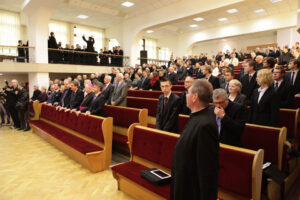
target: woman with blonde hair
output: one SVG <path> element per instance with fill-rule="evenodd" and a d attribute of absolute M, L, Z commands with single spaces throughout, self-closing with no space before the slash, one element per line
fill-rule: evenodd
<path fill-rule="evenodd" d="M 249 115 L 249 123 L 257 124 L 261 125 L 270 126 L 278 126 L 280 104 L 279 99 L 272 86 L 273 82 L 273 78 L 272 73 L 270 70 L 266 69 L 262 69 L 258 71 L 257 76 L 257 82 L 260 87 L 254 91 L 254 93 L 251 99 L 251 103 L 250 105 L 251 107 Z"/>
<path fill-rule="evenodd" d="M 242 85 L 240 81 L 236 79 L 234 79 L 230 81 L 229 84 L 228 91 L 229 89 L 229 100 L 231 100 L 233 102 L 238 103 L 242 105 L 246 105 L 246 99 L 247 99 L 246 95 L 242 94 L 241 93 Z"/>

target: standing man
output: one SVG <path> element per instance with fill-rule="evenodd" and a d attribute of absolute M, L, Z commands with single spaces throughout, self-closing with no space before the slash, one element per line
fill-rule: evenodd
<path fill-rule="evenodd" d="M 158 107 L 157 105 L 156 124 L 156 128 L 162 130 L 170 132 L 177 133 L 178 125 L 178 118 L 180 102 L 180 98 L 171 91 L 172 85 L 169 79 L 165 78 L 163 78 L 160 83 L 163 94 L 159 96 Z"/>
<path fill-rule="evenodd" d="M 111 83 L 111 76 L 107 75 L 106 75 L 104 79 L 104 84 L 105 84 L 102 90 L 102 92 L 106 100 L 106 105 L 109 104 L 107 105 L 111 104 L 111 100 L 112 94 L 114 90 L 114 86 Z"/>
<path fill-rule="evenodd" d="M 210 83 L 202 79 L 200 80 L 196 80 L 188 91 L 187 97 L 187 105 L 191 110 L 191 115 L 175 147 L 173 155 L 172 178 L 170 200 L 183 200 L 187 199 L 192 200 L 216 200 L 218 191 L 218 180 L 219 158 L 218 154 L 219 150 L 218 134 L 218 130 L 215 117 L 209 109 L 209 104 L 212 95 L 213 89 Z"/>
<path fill-rule="evenodd" d="M 20 128 L 17 130 L 21 130 L 28 131 L 30 130 L 29 122 L 28 124 L 29 116 L 29 95 L 27 91 L 24 87 L 25 87 L 25 84 L 23 83 L 19 83 L 18 86 L 19 91 L 16 91 L 17 97 L 16 109 L 18 110 L 18 115 L 20 122 Z"/>
<path fill-rule="evenodd" d="M 6 88 L 5 92 L 7 95 L 6 101 L 7 105 L 7 107 L 10 113 L 14 123 L 14 126 L 9 127 L 12 129 L 19 128 L 20 128 L 20 123 L 17 110 L 16 111 L 17 94 L 16 94 L 18 90 L 18 81 L 14 79 L 14 80 L 11 81 L 12 86 Z"/>
<path fill-rule="evenodd" d="M 124 79 L 124 77 L 122 73 L 118 73 L 116 77 L 117 81 L 116 85 L 115 85 L 111 100 L 111 105 L 116 106 L 123 106 L 125 107 L 127 103 L 126 99 L 127 95 L 128 88 L 127 85 L 123 79 Z"/>
<path fill-rule="evenodd" d="M 190 115 L 191 111 L 187 106 L 186 97 L 187 92 L 192 85 L 194 81 L 195 80 L 191 77 L 189 76 L 185 78 L 184 86 L 186 90 L 182 92 L 181 97 L 180 95 L 181 103 L 180 110 L 180 114 L 189 115 Z"/>

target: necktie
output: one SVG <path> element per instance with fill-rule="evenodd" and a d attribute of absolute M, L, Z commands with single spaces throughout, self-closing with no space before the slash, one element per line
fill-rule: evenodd
<path fill-rule="evenodd" d="M 249 74 L 249 82 L 251 82 L 252 77 L 253 76 Z"/>
<path fill-rule="evenodd" d="M 95 93 L 93 100 L 93 102 L 96 100 L 97 96 Z"/>
<path fill-rule="evenodd" d="M 228 90 L 228 83 L 226 83 L 225 88 L 225 90 L 228 92 L 226 93 L 230 92 Z"/>
<path fill-rule="evenodd" d="M 220 119 L 217 115 L 216 117 L 216 121 L 218 128 L 218 133 L 220 137 L 221 125 L 221 117 Z"/>
<path fill-rule="evenodd" d="M 164 109 L 166 109 L 166 106 L 168 102 L 168 97 L 164 97 Z"/>
<path fill-rule="evenodd" d="M 291 84 L 294 85 L 294 76 L 295 72 L 292 72 L 291 79 Z"/>
<path fill-rule="evenodd" d="M 61 104 L 64 108 L 64 99 L 68 91 L 65 91 L 63 96 L 61 100 Z"/>
<path fill-rule="evenodd" d="M 275 87 L 275 91 L 279 90 L 278 89 L 278 85 L 279 86 L 277 81 L 276 80 Z"/>
<path fill-rule="evenodd" d="M 102 91 L 106 91 L 105 90 L 107 86 L 108 85 L 105 85 Z"/>

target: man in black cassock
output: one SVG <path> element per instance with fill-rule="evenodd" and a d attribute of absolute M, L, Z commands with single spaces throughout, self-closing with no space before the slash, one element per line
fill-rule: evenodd
<path fill-rule="evenodd" d="M 171 194 L 170 193 L 171 200 L 216 200 L 218 191 L 218 176 L 219 160 L 218 155 L 219 149 L 218 134 L 218 130 L 215 117 L 210 111 L 208 107 L 211 99 L 213 89 L 211 84 L 204 80 L 196 80 L 186 94 L 187 105 L 191 110 L 191 115 L 175 147 L 173 155 Z"/>

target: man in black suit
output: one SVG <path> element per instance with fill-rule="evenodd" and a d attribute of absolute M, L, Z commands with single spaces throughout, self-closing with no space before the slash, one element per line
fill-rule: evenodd
<path fill-rule="evenodd" d="M 283 51 L 281 55 L 279 57 L 279 64 L 282 65 L 287 65 L 292 60 L 293 56 L 289 51 L 288 45 L 287 47 L 286 45 L 283 49 Z"/>
<path fill-rule="evenodd" d="M 17 95 L 17 91 L 19 91 L 18 86 L 18 81 L 14 79 L 14 80 L 11 81 L 11 87 L 6 87 L 5 92 L 7 94 L 6 101 L 7 107 L 14 123 L 14 125 L 10 127 L 11 129 L 20 128 L 20 123 L 17 110 L 16 111 Z"/>
<path fill-rule="evenodd" d="M 48 48 L 58 49 L 58 47 L 55 36 L 54 32 L 51 32 L 48 40 Z M 58 59 L 58 52 L 55 50 L 49 50 L 48 53 L 49 57 L 48 61 L 49 59 L 49 63 L 57 63 Z"/>
<path fill-rule="evenodd" d="M 173 66 L 172 66 L 170 67 L 169 68 L 168 79 L 169 79 L 172 85 L 177 85 L 178 83 L 178 75 L 174 72 L 175 70 Z"/>
<path fill-rule="evenodd" d="M 213 91 L 213 102 L 215 106 L 211 107 L 212 111 L 216 117 L 216 121 L 218 126 L 219 140 L 222 143 L 234 146 L 242 147 L 242 134 L 246 123 L 245 106 L 229 101 L 227 93 L 224 89 L 217 89 Z"/>
<path fill-rule="evenodd" d="M 192 85 L 194 81 L 194 79 L 192 77 L 188 76 L 185 79 L 184 86 L 186 90 L 182 92 L 182 93 L 180 97 L 181 102 L 180 109 L 180 114 L 189 115 L 190 115 L 191 111 L 187 106 L 186 97 L 187 92 Z"/>
<path fill-rule="evenodd" d="M 59 106 L 56 108 L 58 109 L 62 107 L 69 107 L 71 95 L 72 93 L 72 91 L 70 87 L 70 81 L 69 79 L 65 79 L 64 82 L 64 92 L 61 96 L 60 103 L 59 101 Z"/>
<path fill-rule="evenodd" d="M 148 75 L 148 73 L 146 70 L 142 72 L 142 78 L 139 82 L 138 85 L 138 89 L 141 90 L 149 90 L 151 85 L 150 86 L 150 81 L 151 81 Z"/>
<path fill-rule="evenodd" d="M 274 82 L 273 87 L 275 92 L 280 99 L 280 108 L 290 108 L 293 106 L 294 102 L 294 97 L 292 92 L 291 92 L 293 88 L 292 86 L 289 82 L 284 79 L 285 71 L 283 67 L 279 66 L 278 66 L 274 69 L 273 74 Z"/>
<path fill-rule="evenodd" d="M 33 96 L 31 98 L 32 101 L 34 101 L 38 99 L 38 97 L 41 93 L 40 89 L 39 91 L 39 86 L 38 85 L 34 85 L 34 89 Z"/>
<path fill-rule="evenodd" d="M 81 110 L 82 113 L 86 113 L 88 115 L 90 114 L 99 116 L 103 116 L 105 103 L 106 100 L 105 97 L 102 92 L 101 92 L 103 88 L 103 84 L 101 82 L 95 81 L 94 86 L 94 96 L 92 101 L 88 108 Z"/>
<path fill-rule="evenodd" d="M 27 46 L 23 44 L 21 39 L 20 41 L 19 39 L 18 44 L 18 53 L 17 62 L 25 62 L 25 56 L 26 58 L 25 53 L 25 48 L 20 48 L 25 46 Z"/>
<path fill-rule="evenodd" d="M 263 69 L 263 56 L 261 55 L 257 55 L 255 59 L 256 63 L 256 67 L 255 70 L 257 71 L 261 69 Z"/>
<path fill-rule="evenodd" d="M 212 84 L 214 90 L 215 89 L 220 88 L 219 81 L 220 80 L 216 77 L 212 75 L 212 67 L 209 65 L 205 65 L 201 67 L 202 72 L 204 76 L 203 80 L 204 79 L 208 81 Z"/>
<path fill-rule="evenodd" d="M 194 200 L 217 200 L 218 187 L 219 153 L 218 130 L 215 117 L 209 109 L 209 101 L 210 103 L 213 88 L 206 80 L 196 80 L 188 91 L 187 98 L 187 105 L 191 110 L 192 114 L 187 122 L 185 127 L 174 149 L 172 169 L 172 178 L 170 196 L 170 200 L 181 200 L 185 199 Z"/>
<path fill-rule="evenodd" d="M 247 103 L 248 105 L 250 101 L 254 91 L 258 86 L 256 80 L 257 74 L 255 70 L 255 62 L 251 60 L 244 64 L 244 69 L 247 74 L 243 76 L 242 81 L 241 79 L 242 87 L 242 94 L 246 95 L 247 97 Z"/>
<path fill-rule="evenodd" d="M 234 79 L 234 74 L 233 70 L 232 70 L 228 68 L 228 69 L 225 73 L 225 78 L 224 76 L 225 82 L 223 82 L 220 84 L 220 88 L 221 88 L 225 89 L 227 93 L 229 93 L 229 89 L 228 91 L 229 86 L 229 82 Z"/>
<path fill-rule="evenodd" d="M 70 86 L 72 90 L 69 106 L 67 108 L 72 110 L 73 109 L 79 110 L 79 107 L 84 98 L 84 94 L 83 91 L 78 88 L 79 87 L 79 83 L 76 81 L 72 81 L 70 85 Z"/>
<path fill-rule="evenodd" d="M 163 93 L 159 98 L 157 109 L 156 120 L 156 128 L 162 130 L 170 132 L 177 133 L 178 123 L 178 118 L 180 102 L 180 98 L 171 91 L 172 85 L 169 79 L 165 78 L 164 78 L 160 81 L 161 87 L 161 89 Z"/>
<path fill-rule="evenodd" d="M 112 94 L 114 90 L 114 86 L 115 85 L 111 84 L 111 76 L 107 75 L 106 75 L 104 79 L 104 84 L 105 84 L 102 90 L 102 92 L 104 96 L 105 100 L 106 98 L 106 103 L 104 104 L 109 105 L 111 104 L 111 100 Z"/>
<path fill-rule="evenodd" d="M 288 67 L 290 71 L 290 72 L 285 75 L 286 82 L 287 80 L 293 87 L 292 93 L 293 95 L 300 94 L 300 72 L 299 74 L 300 61 L 296 59 L 292 59 L 294 60 L 291 60 Z"/>

